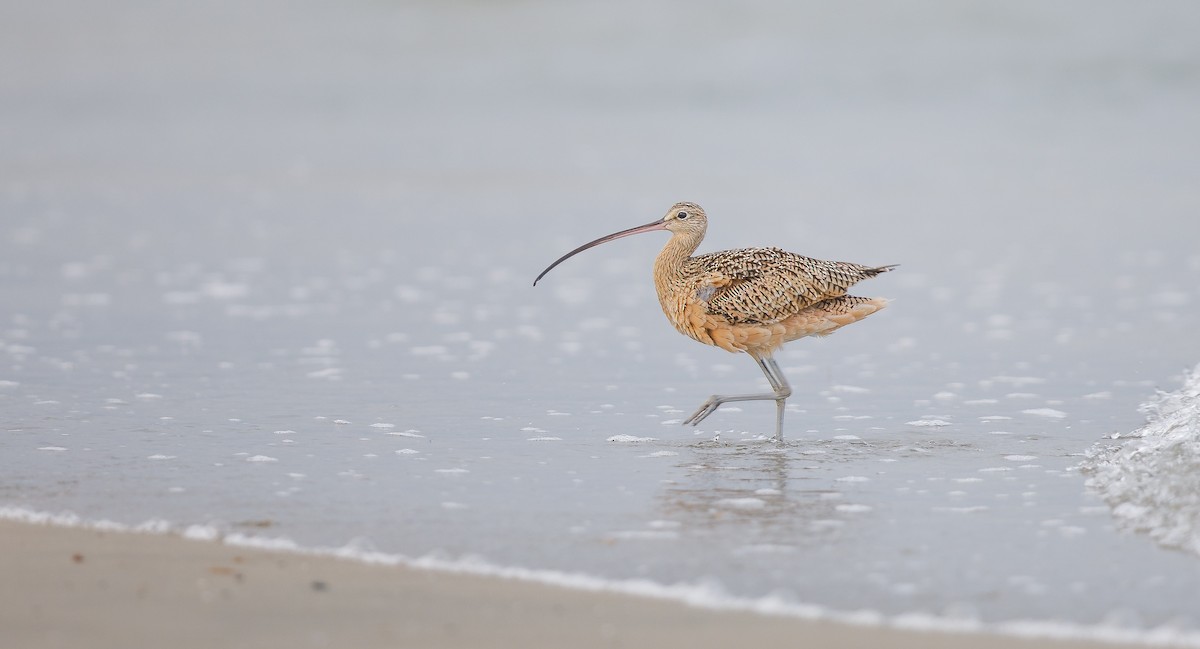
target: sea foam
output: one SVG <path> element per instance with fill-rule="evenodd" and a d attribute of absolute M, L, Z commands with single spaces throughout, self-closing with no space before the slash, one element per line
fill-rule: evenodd
<path fill-rule="evenodd" d="M 1185 376 L 1183 387 L 1173 392 L 1161 392 L 1138 409 L 1147 415 L 1147 422 L 1133 433 L 1100 442 L 1089 450 L 1079 468 L 1088 476 L 1087 485 L 1105 500 L 1122 527 L 1147 534 L 1162 545 L 1200 554 L 1200 364 Z"/>

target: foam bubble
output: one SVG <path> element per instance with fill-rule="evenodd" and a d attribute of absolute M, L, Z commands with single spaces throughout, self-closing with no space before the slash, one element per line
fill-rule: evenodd
<path fill-rule="evenodd" d="M 917 427 L 942 427 L 951 425 L 950 422 L 940 419 L 922 419 L 906 422 L 906 425 Z"/>
<path fill-rule="evenodd" d="M 833 385 L 830 389 L 835 392 L 850 394 L 867 394 L 871 392 L 871 389 L 850 385 Z"/>
<path fill-rule="evenodd" d="M 616 531 L 606 534 L 604 538 L 615 540 L 674 540 L 679 538 L 678 532 L 671 530 L 626 530 L 624 531 Z"/>
<path fill-rule="evenodd" d="M 1038 408 L 1034 409 L 1030 409 L 1022 410 L 1022 413 L 1032 415 L 1043 417 L 1059 419 L 1067 417 L 1067 413 L 1053 408 Z"/>
<path fill-rule="evenodd" d="M 656 438 L 648 437 L 641 437 L 625 434 L 619 434 L 607 438 L 606 441 L 620 443 L 636 443 L 656 441 Z"/>
<path fill-rule="evenodd" d="M 1019 376 L 997 376 L 980 383 L 987 383 L 992 382 L 1004 384 L 1016 387 L 1044 384 L 1047 380 L 1041 377 Z"/>
<path fill-rule="evenodd" d="M 747 497 L 741 498 L 728 498 L 716 500 L 714 504 L 720 507 L 735 509 L 750 510 L 762 509 L 766 506 L 766 502 L 759 498 Z"/>

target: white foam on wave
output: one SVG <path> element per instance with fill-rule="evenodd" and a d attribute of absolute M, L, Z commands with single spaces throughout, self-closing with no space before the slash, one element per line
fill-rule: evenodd
<path fill-rule="evenodd" d="M 1138 409 L 1147 416 L 1147 423 L 1131 434 L 1100 442 L 1088 450 L 1079 468 L 1088 476 L 1087 485 L 1105 500 L 1120 523 L 1128 529 L 1146 533 L 1162 545 L 1200 554 L 1200 364 L 1184 378 L 1184 385 L 1175 392 L 1160 392 Z"/>
<path fill-rule="evenodd" d="M 305 547 L 285 537 L 264 537 L 235 532 L 222 533 L 217 525 L 176 526 L 157 518 L 133 526 L 107 520 L 88 520 L 70 512 L 48 513 L 15 506 L 0 506 L 0 520 L 117 532 L 179 536 L 183 539 L 222 543 L 229 546 L 322 557 L 331 557 L 369 564 L 516 580 L 581 590 L 673 601 L 703 609 L 746 612 L 807 620 L 916 631 L 958 633 L 985 633 L 1021 637 L 1200 648 L 1200 632 L 1167 625 L 1147 630 L 1108 624 L 1088 625 L 1056 620 L 1016 620 L 988 623 L 973 617 L 945 616 L 914 612 L 889 615 L 873 610 L 838 610 L 820 605 L 797 602 L 779 593 L 754 598 L 731 594 L 712 579 L 665 584 L 642 578 L 607 578 L 584 573 L 499 565 L 472 554 L 452 559 L 439 552 L 417 557 L 377 551 L 371 543 L 359 539 L 340 547 Z M 639 534 L 629 538 L 650 538 Z"/>

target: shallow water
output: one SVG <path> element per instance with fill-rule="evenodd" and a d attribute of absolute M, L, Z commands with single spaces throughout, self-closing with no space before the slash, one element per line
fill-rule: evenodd
<path fill-rule="evenodd" d="M 1200 166 L 1200 53 L 1192 4 L 1161 12 L 1132 6 L 929 3 L 900 8 L 773 4 L 697 7 L 642 3 L 604 11 L 526 4 L 182 7 L 40 5 L 10 9 L 0 40 L 0 289 L 0 505 L 136 524 L 147 519 L 416 557 L 481 557 L 492 565 L 716 588 L 738 599 L 772 599 L 875 619 L 914 613 L 996 625 L 1026 620 L 1131 629 L 1168 628 L 1197 643 L 1200 560 L 1123 530 L 1077 469 L 1089 448 L 1144 424 L 1140 406 L 1200 359 L 1200 248 L 1194 173 Z M 697 430 L 677 424 L 711 393 L 766 387 L 753 363 L 677 336 L 656 308 L 648 267 L 663 237 L 629 238 L 570 260 L 532 289 L 533 276 L 564 251 L 602 234 L 646 222 L 683 198 L 704 204 L 712 221 L 705 250 L 771 244 L 815 256 L 902 266 L 857 291 L 895 299 L 890 308 L 827 339 L 794 342 L 778 357 L 793 386 L 783 448 L 770 443 L 772 404 L 722 408 Z"/>

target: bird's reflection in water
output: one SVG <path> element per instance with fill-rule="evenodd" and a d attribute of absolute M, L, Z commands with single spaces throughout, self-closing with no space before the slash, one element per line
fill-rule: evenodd
<path fill-rule="evenodd" d="M 846 438 L 789 441 L 781 445 L 767 439 L 739 442 L 710 441 L 691 444 L 683 462 L 678 465 L 685 477 L 667 483 L 659 495 L 662 518 L 678 522 L 680 533 L 693 537 L 735 535 L 744 540 L 743 550 L 785 550 L 828 543 L 873 518 L 872 507 L 852 499 L 879 488 L 865 477 L 847 479 L 847 471 L 863 473 L 865 462 L 918 462 L 972 449 L 972 445 L 941 437 L 898 435 L 876 439 Z"/>
<path fill-rule="evenodd" d="M 731 530 L 746 540 L 744 551 L 785 551 L 801 545 L 826 542 L 837 537 L 845 521 L 837 512 L 837 505 L 842 503 L 841 493 L 812 474 L 822 466 L 801 452 L 802 445 L 777 446 L 773 441 L 754 445 L 707 443 L 693 446 L 695 453 L 681 468 L 686 469 L 686 479 L 669 483 L 661 493 L 663 517 L 678 522 L 689 535 L 700 536 L 708 534 L 723 536 Z"/>

